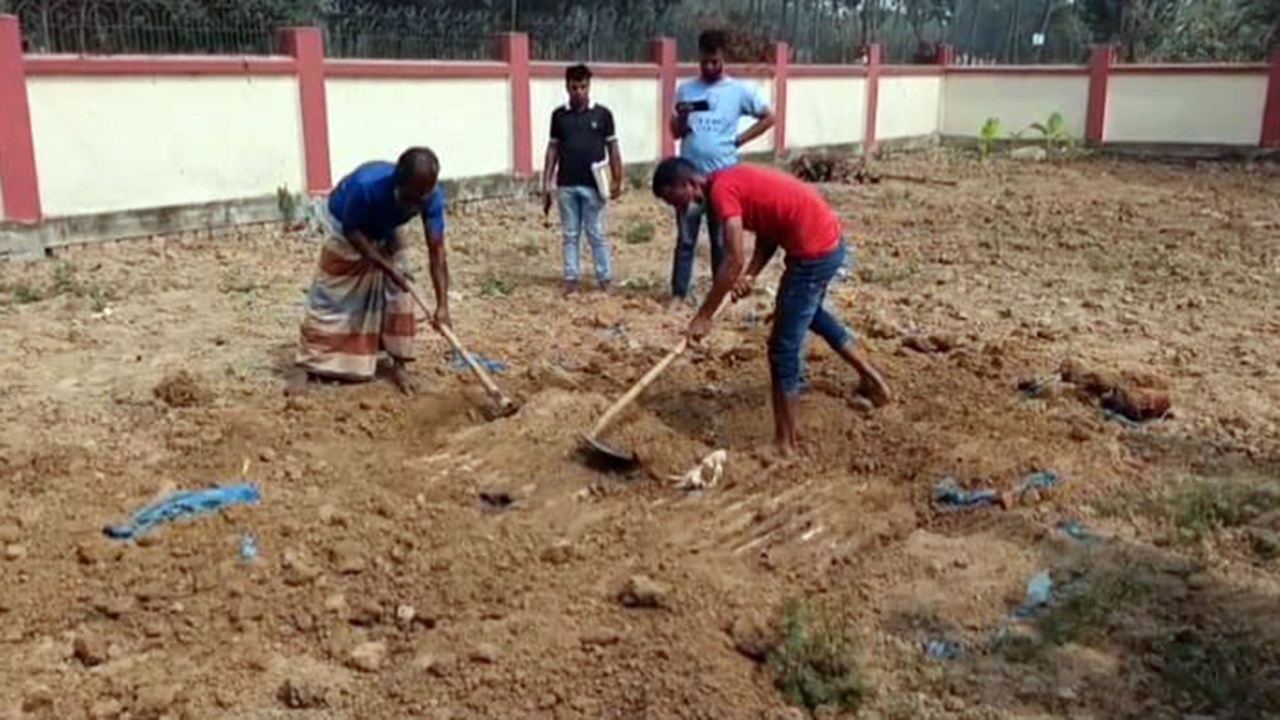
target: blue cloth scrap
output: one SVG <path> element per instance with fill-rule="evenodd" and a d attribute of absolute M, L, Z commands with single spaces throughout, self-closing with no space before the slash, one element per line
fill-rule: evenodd
<path fill-rule="evenodd" d="M 1052 471 L 1038 471 L 1027 476 L 1021 480 L 1015 490 L 1015 494 L 1020 497 L 1033 490 L 1037 490 L 1046 489 L 1054 487 L 1062 482 L 1062 478 L 1056 473 Z"/>
<path fill-rule="evenodd" d="M 1054 586 L 1049 571 L 1042 571 L 1031 578 L 1028 583 L 1025 602 L 1015 611 L 1015 617 L 1026 618 L 1033 614 L 1040 608 L 1048 604 L 1052 598 Z"/>
<path fill-rule="evenodd" d="M 1091 531 L 1082 523 L 1078 521 L 1070 520 L 1059 524 L 1059 530 L 1069 537 L 1078 541 L 1087 542 L 1097 540 L 1098 536 Z"/>
<path fill-rule="evenodd" d="M 138 511 L 127 524 L 103 528 L 107 537 L 118 540 L 127 540 L 139 538 L 158 526 L 185 517 L 213 513 L 234 505 L 245 504 L 257 504 L 262 497 L 258 486 L 251 484 L 241 484 L 190 491 L 181 491 L 172 493 L 161 500 Z"/>
<path fill-rule="evenodd" d="M 489 359 L 479 354 L 471 353 L 472 358 L 487 372 L 494 374 L 500 374 L 505 372 L 506 368 L 506 364 L 502 361 Z M 453 353 L 451 365 L 455 371 L 462 372 L 469 370 L 469 366 L 461 352 L 455 349 Z"/>
<path fill-rule="evenodd" d="M 960 487 L 954 478 L 947 477 L 937 483 L 933 490 L 932 497 L 935 504 L 946 510 L 962 510 L 985 506 L 997 503 L 999 499 L 998 493 L 993 490 L 982 490 L 968 491 Z"/>
<path fill-rule="evenodd" d="M 932 492 L 933 503 L 940 509 L 946 511 L 968 510 L 1000 503 L 1000 493 L 991 489 L 964 490 L 953 477 L 945 477 L 935 485 Z M 1052 488 L 1064 482 L 1062 476 L 1052 471 L 1038 471 L 1023 478 L 1014 489 L 1014 494 L 1020 498 L 1030 491 Z"/>
<path fill-rule="evenodd" d="M 961 643 L 951 640 L 943 638 L 923 642 L 922 647 L 926 655 L 931 658 L 939 660 L 954 660 L 964 656 L 964 648 Z"/>

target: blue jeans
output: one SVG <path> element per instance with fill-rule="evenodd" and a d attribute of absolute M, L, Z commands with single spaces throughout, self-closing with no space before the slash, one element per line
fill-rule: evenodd
<path fill-rule="evenodd" d="M 788 259 L 777 293 L 774 323 L 769 343 L 769 357 L 772 377 L 786 395 L 799 394 L 803 385 L 803 354 L 809 330 L 821 337 L 835 350 L 843 350 L 856 340 L 855 336 L 824 307 L 828 286 L 844 266 L 848 253 L 843 239 L 839 246 L 827 255 L 819 258 L 799 260 Z"/>
<path fill-rule="evenodd" d="M 697 252 L 697 241 L 702 222 L 705 215 L 711 249 L 712 268 L 713 274 L 720 268 L 725 256 L 721 224 L 704 204 L 688 207 L 684 213 L 676 211 L 677 238 L 672 275 L 672 295 L 678 298 L 684 298 L 689 294 Z"/>
<path fill-rule="evenodd" d="M 591 242 L 596 281 L 602 283 L 609 283 L 612 279 L 612 267 L 610 249 L 605 237 L 604 222 L 604 203 L 596 189 L 587 187 L 574 186 L 558 188 L 558 203 L 563 229 L 564 261 L 565 281 L 576 282 L 580 280 L 580 239 L 584 229 Z"/>

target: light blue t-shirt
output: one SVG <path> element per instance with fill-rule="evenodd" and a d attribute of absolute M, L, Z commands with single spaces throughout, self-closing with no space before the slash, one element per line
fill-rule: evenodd
<path fill-rule="evenodd" d="M 734 166 L 738 163 L 738 149 L 735 145 L 741 119 L 745 117 L 760 118 L 770 111 L 769 104 L 753 86 L 724 76 L 714 84 L 709 85 L 699 76 L 680 85 L 676 95 L 676 103 L 706 100 L 711 110 L 690 113 L 689 118 L 690 133 L 681 140 L 680 155 L 695 165 L 699 171 L 708 173 Z"/>

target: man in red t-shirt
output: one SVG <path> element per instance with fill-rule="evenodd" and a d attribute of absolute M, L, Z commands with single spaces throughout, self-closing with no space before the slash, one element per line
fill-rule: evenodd
<path fill-rule="evenodd" d="M 847 255 L 839 219 L 815 189 L 792 176 L 770 169 L 744 163 L 706 176 L 682 158 L 664 160 L 654 172 L 653 194 L 679 210 L 707 200 L 724 230 L 725 257 L 715 276 L 712 288 L 687 330 L 691 340 L 697 342 L 709 332 L 715 313 L 730 292 L 736 301 L 750 292 L 757 276 L 781 246 L 786 256 L 786 268 L 778 289 L 769 349 L 776 445 L 784 456 L 798 448 L 798 397 L 803 385 L 802 351 L 808 330 L 818 334 L 861 375 L 858 391 L 879 407 L 891 401 L 890 389 L 856 342 L 855 336 L 823 306 L 828 286 L 844 264 Z M 752 231 L 757 237 L 750 265 L 744 269 L 743 230 Z"/>

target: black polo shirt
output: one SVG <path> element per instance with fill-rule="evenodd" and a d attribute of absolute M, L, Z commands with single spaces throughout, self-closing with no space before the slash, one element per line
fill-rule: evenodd
<path fill-rule="evenodd" d="M 557 143 L 559 158 L 557 184 L 561 187 L 597 187 L 592 167 L 606 158 L 607 144 L 615 140 L 615 127 L 612 113 L 603 105 L 593 104 L 581 110 L 574 110 L 568 104 L 553 111 L 550 131 L 551 139 Z"/>

